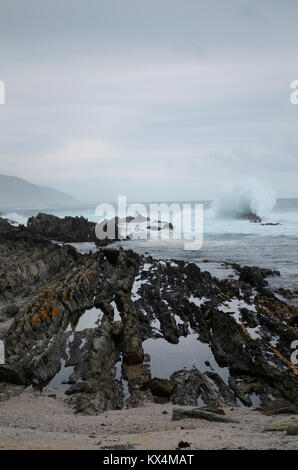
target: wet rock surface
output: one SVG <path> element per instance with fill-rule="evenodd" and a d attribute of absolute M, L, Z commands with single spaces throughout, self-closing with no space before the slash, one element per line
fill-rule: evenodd
<path fill-rule="evenodd" d="M 0 334 L 5 343 L 6 363 L 0 367 L 0 383 L 18 387 L 30 386 L 52 395 L 62 393 L 68 403 L 78 412 L 85 414 L 96 414 L 105 410 L 140 406 L 148 401 L 162 403 L 169 401 L 177 405 L 206 406 L 215 410 L 225 405 L 262 407 L 268 411 L 276 403 L 281 402 L 284 408 L 298 402 L 298 372 L 290 360 L 292 342 L 298 339 L 297 325 L 293 319 L 297 318 L 298 309 L 279 300 L 267 287 L 265 277 L 270 274 L 256 268 L 239 267 L 239 278 L 218 280 L 192 263 L 172 260 L 160 261 L 120 249 L 104 248 L 93 254 L 79 254 L 74 247 L 67 245 L 61 246 L 38 237 L 27 228 L 12 228 L 0 223 Z M 88 315 L 96 320 L 81 329 L 80 324 Z M 7 395 L 3 387 L 3 397 L 12 395 L 11 389 Z"/>

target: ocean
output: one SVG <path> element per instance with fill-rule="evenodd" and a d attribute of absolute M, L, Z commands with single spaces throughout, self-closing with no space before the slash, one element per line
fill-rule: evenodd
<path fill-rule="evenodd" d="M 203 244 L 201 250 L 191 251 L 184 250 L 184 240 L 137 240 L 123 241 L 115 243 L 116 247 L 120 245 L 125 249 L 131 249 L 140 254 L 149 254 L 156 258 L 165 259 L 178 259 L 196 263 L 203 269 L 220 278 L 235 275 L 234 271 L 222 263 L 238 263 L 242 265 L 255 266 L 277 270 L 281 273 L 280 277 L 269 278 L 269 282 L 272 287 L 298 290 L 298 198 L 296 199 L 277 199 L 272 207 L 261 214 L 264 223 L 272 223 L 280 225 L 263 225 L 242 219 L 239 214 L 222 214 L 216 210 L 216 204 L 209 202 L 203 203 L 204 209 Z M 10 210 L 4 216 L 21 223 L 26 223 L 29 216 L 34 215 L 41 211 L 53 214 L 59 217 L 69 216 L 83 216 L 92 221 L 98 222 L 100 218 L 95 216 L 96 205 L 80 205 L 66 208 L 23 210 L 18 209 Z M 96 246 L 92 244 L 75 244 L 80 251 L 88 251 Z M 298 305 L 298 299 L 291 299 L 290 303 Z M 145 205 L 149 209 L 149 202 Z M 247 206 L 243 210 L 248 211 Z M 255 211 L 262 213 L 259 209 Z M 193 207 L 196 202 L 192 202 Z"/>

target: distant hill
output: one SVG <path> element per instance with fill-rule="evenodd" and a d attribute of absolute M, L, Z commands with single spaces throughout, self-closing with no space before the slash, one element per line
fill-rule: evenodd
<path fill-rule="evenodd" d="M 0 175 L 0 209 L 3 208 L 47 208 L 72 204 L 76 202 L 72 196 L 57 190 L 47 187 L 32 184 L 20 178 L 11 176 Z"/>

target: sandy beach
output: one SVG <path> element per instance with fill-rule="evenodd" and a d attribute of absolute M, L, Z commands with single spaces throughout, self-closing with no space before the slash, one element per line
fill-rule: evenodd
<path fill-rule="evenodd" d="M 289 436 L 284 432 L 263 432 L 265 426 L 277 418 L 266 416 L 258 411 L 246 408 L 225 408 L 226 415 L 240 420 L 240 424 L 228 423 L 217 423 L 200 420 L 171 421 L 173 405 L 148 404 L 148 406 L 123 410 L 108 411 L 95 416 L 86 416 L 75 414 L 72 409 L 59 398 L 55 399 L 41 396 L 31 392 L 23 392 L 22 394 L 0 404 L 0 448 L 8 450 L 27 449 L 45 449 L 49 450 L 62 449 L 99 450 L 118 445 L 129 445 L 136 449 L 161 450 L 176 449 L 180 440 L 190 443 L 190 449 L 209 450 L 232 449 L 280 449 L 287 450 L 298 449 L 298 441 L 297 436 Z"/>

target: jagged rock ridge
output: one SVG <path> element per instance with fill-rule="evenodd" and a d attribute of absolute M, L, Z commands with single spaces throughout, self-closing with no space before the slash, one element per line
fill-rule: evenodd
<path fill-rule="evenodd" d="M 239 279 L 225 279 L 221 281 L 202 271 L 195 264 L 178 261 L 160 261 L 128 251 L 105 248 L 93 254 L 81 255 L 70 245 L 61 246 L 22 232 L 22 228 L 13 228 L 13 236 L 0 236 L 0 317 L 6 349 L 6 365 L 0 367 L 0 380 L 43 389 L 63 367 L 66 373 L 66 401 L 79 412 L 90 414 L 127 406 L 139 406 L 148 401 L 171 401 L 177 404 L 220 406 L 227 404 L 235 406 L 268 406 L 280 402 L 289 405 L 298 401 L 298 372 L 290 361 L 290 345 L 298 336 L 298 332 L 293 319 L 297 318 L 297 309 L 278 300 L 268 288 L 263 278 L 271 272 L 241 269 Z M 99 321 L 91 328 L 76 331 L 76 322 L 91 310 L 96 309 Z M 167 368 L 158 370 L 164 359 Z M 184 351 L 191 351 L 187 358 L 183 356 Z"/>

